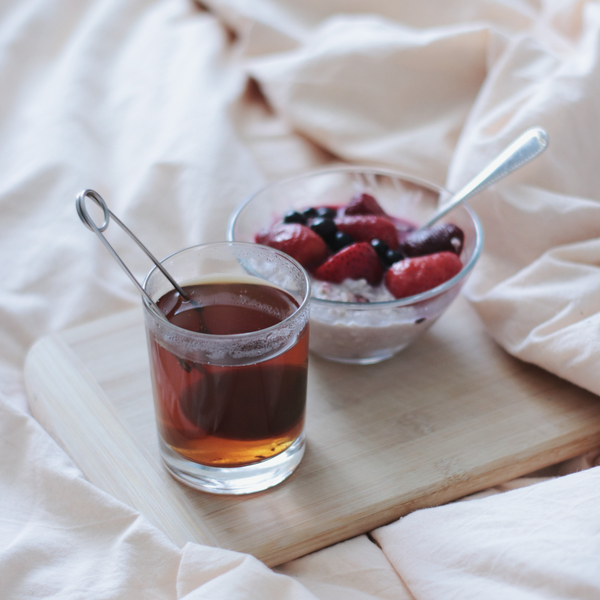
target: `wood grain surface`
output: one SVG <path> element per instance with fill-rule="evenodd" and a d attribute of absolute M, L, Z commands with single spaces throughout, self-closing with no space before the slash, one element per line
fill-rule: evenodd
<path fill-rule="evenodd" d="M 376 365 L 358 367 L 328 362 L 310 355 L 306 454 L 296 473 L 280 486 L 259 494 L 240 497 L 213 496 L 187 488 L 170 477 L 159 459 L 146 345 L 141 308 L 39 340 L 28 355 L 25 376 L 32 413 L 70 455 L 89 481 L 141 512 L 181 546 L 189 540 L 250 553 L 272 566 L 381 526 L 419 508 L 437 505 L 572 457 L 596 447 L 600 438 L 600 398 L 537 368 L 509 357 L 488 337 L 467 304 L 460 298 L 440 321 L 413 346 L 389 361 Z"/>

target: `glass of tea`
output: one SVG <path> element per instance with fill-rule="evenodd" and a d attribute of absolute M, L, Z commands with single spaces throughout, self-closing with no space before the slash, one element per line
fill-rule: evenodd
<path fill-rule="evenodd" d="M 195 488 L 212 493 L 241 494 L 260 491 L 280 483 L 294 471 L 303 456 L 308 356 L 310 280 L 303 268 L 293 259 L 279 251 L 250 243 L 220 242 L 187 248 L 160 261 L 186 294 L 182 297 L 156 267 L 144 280 L 144 288 L 156 306 L 144 298 L 144 310 L 160 450 L 164 463 L 176 478 Z"/>

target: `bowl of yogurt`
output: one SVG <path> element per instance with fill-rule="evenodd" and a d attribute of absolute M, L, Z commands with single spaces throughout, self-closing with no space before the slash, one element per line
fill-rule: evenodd
<path fill-rule="evenodd" d="M 366 167 L 344 166 L 304 174 L 270 184 L 250 196 L 234 212 L 229 221 L 227 235 L 229 240 L 261 243 L 287 252 L 305 267 L 311 277 L 310 324 L 310 350 L 327 359 L 343 363 L 370 364 L 388 359 L 409 346 L 434 324 L 457 296 L 479 258 L 483 243 L 483 232 L 477 216 L 466 204 L 459 205 L 444 217 L 434 231 L 417 230 L 451 194 L 440 186 L 404 173 Z"/>

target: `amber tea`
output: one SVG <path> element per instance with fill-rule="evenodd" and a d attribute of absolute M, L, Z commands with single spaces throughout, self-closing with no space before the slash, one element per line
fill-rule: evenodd
<path fill-rule="evenodd" d="M 153 339 L 150 345 L 153 366 L 157 421 L 163 440 L 177 453 L 194 462 L 214 467 L 235 467 L 252 464 L 277 455 L 284 451 L 301 435 L 304 424 L 308 354 L 308 324 L 291 347 L 271 358 L 244 365 L 215 365 L 183 358 L 175 355 Z M 185 300 L 173 289 L 156 302 L 170 323 L 188 331 L 218 336 L 239 335 L 268 329 L 283 321 L 298 309 L 298 302 L 288 293 L 272 285 L 244 281 L 205 283 L 183 286 L 189 300 Z"/>

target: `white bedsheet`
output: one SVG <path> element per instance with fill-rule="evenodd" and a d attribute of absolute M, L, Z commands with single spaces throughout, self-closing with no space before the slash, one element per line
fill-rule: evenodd
<path fill-rule="evenodd" d="M 75 213 L 74 196 L 84 187 L 99 190 L 110 206 L 160 257 L 190 244 L 223 239 L 228 214 L 249 193 L 267 181 L 331 162 L 348 161 L 393 166 L 456 189 L 523 130 L 537 124 L 549 130 L 551 148 L 540 158 L 472 201 L 487 230 L 486 250 L 466 292 L 492 336 L 509 351 L 600 395 L 600 318 L 600 169 L 596 166 L 600 136 L 600 4 L 590 1 L 465 0 L 404 3 L 381 0 L 210 0 L 207 11 L 187 0 L 6 0 L 0 4 L 0 570 L 0 598 L 290 598 L 295 599 L 600 598 L 600 472 L 598 451 L 562 465 L 562 477 L 528 486 L 533 480 L 517 481 L 468 501 L 418 512 L 374 532 L 270 570 L 250 556 L 193 545 L 178 550 L 142 517 L 90 485 L 28 412 L 21 368 L 28 349 L 38 337 L 140 304 L 135 289 Z M 120 255 L 140 278 L 149 263 L 126 237 L 112 230 L 108 234 Z"/>

